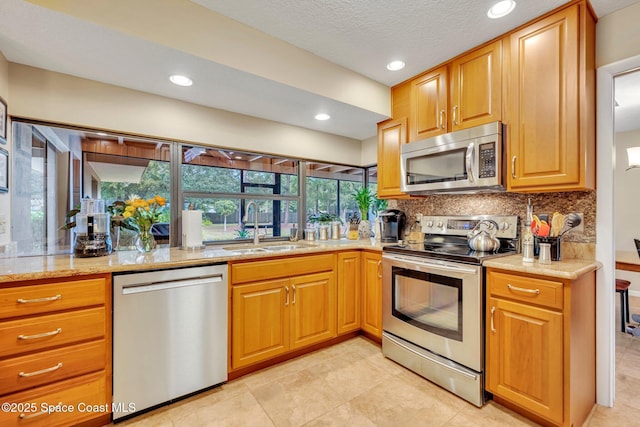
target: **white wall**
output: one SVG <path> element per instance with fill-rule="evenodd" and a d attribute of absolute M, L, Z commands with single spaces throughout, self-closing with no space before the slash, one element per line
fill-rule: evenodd
<path fill-rule="evenodd" d="M 10 222 L 11 218 L 10 213 L 10 193 L 0 193 L 0 246 L 10 242 Z M 6 102 L 10 113 L 11 107 L 9 92 L 9 63 L 0 51 L 0 97 Z M 0 144 L 1 147 L 10 153 L 9 162 L 11 157 L 11 151 L 10 142 L 6 144 Z M 10 141 L 11 136 L 11 130 L 10 123 L 7 123 L 7 140 Z M 9 176 L 9 188 L 11 188 L 11 167 L 10 165 Z"/>
<path fill-rule="evenodd" d="M 17 117 L 127 133 L 259 152 L 346 164 L 361 165 L 361 141 L 233 113 L 115 86 L 9 62 L 9 85 L 12 96 L 11 113 Z"/>
<path fill-rule="evenodd" d="M 640 1 L 621 10 L 603 17 L 597 22 L 596 31 L 596 67 L 608 64 L 640 54 L 640 17 Z"/>
<path fill-rule="evenodd" d="M 373 137 L 366 139 L 361 142 L 361 165 L 366 166 L 377 164 L 377 136 L 373 136 Z"/>

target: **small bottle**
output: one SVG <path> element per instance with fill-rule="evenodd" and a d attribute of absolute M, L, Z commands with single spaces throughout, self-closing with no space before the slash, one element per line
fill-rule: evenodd
<path fill-rule="evenodd" d="M 533 220 L 533 207 L 529 198 L 528 202 L 527 211 L 524 227 L 522 231 L 522 251 L 523 255 L 522 262 L 533 263 L 534 261 L 534 239 L 533 235 L 531 231 L 531 224 Z"/>

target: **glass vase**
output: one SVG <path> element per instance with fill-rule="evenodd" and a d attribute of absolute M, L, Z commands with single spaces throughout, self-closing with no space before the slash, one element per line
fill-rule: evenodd
<path fill-rule="evenodd" d="M 146 230 L 139 232 L 136 241 L 136 247 L 137 251 L 142 253 L 149 252 L 156 247 L 156 242 L 154 237 L 150 230 Z"/>

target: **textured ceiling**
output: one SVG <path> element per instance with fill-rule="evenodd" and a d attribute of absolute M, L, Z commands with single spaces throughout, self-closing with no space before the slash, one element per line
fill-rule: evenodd
<path fill-rule="evenodd" d="M 52 2 L 43 0 L 1 0 L 0 5 L 0 50 L 10 61 L 222 109 L 361 140 L 375 135 L 377 122 L 388 116 L 388 92 L 385 86 L 391 86 L 563 4 L 564 0 L 518 0 L 515 12 L 501 20 L 488 20 L 485 12 L 494 0 L 326 0 L 313 2 L 292 0 L 164 0 L 155 4 L 152 0 L 69 0 Z M 593 0 L 592 5 L 600 17 L 639 0 Z M 180 70 L 194 78 L 195 86 L 185 89 L 168 84 L 166 76 Z M 403 59 L 408 65 L 403 71 L 393 73 L 384 68 L 391 59 Z M 316 122 L 312 117 L 319 111 L 328 111 L 332 117 L 328 122 Z"/>

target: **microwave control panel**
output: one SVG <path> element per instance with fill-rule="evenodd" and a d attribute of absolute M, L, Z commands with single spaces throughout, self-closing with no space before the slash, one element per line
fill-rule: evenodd
<path fill-rule="evenodd" d="M 479 178 L 492 178 L 496 177 L 496 149 L 494 141 L 489 143 L 484 143 L 479 146 Z"/>

